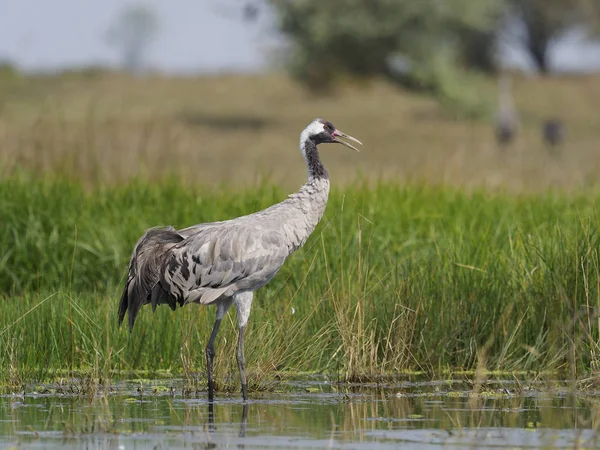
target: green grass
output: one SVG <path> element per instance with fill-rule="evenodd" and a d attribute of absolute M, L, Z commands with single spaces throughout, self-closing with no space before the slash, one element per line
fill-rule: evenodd
<path fill-rule="evenodd" d="M 323 371 L 343 379 L 364 379 L 411 370 L 435 374 L 443 370 L 550 370 L 581 378 L 594 373 L 600 361 L 598 341 L 599 277 L 598 195 L 549 193 L 523 196 L 496 193 L 382 183 L 371 187 L 359 184 L 332 192 L 326 215 L 303 249 L 291 256 L 275 279 L 256 294 L 247 337 L 247 361 L 254 387 L 273 378 L 273 374 L 291 371 Z M 191 304 L 173 313 L 163 305 L 153 315 L 150 306 L 142 309 L 132 335 L 116 326 L 116 312 L 130 250 L 145 228 L 166 223 L 181 227 L 205 221 L 226 219 L 260 209 L 284 198 L 286 192 L 267 183 L 244 191 L 185 186 L 173 181 L 151 182 L 137 181 L 121 186 L 86 190 L 76 182 L 13 177 L 0 181 L 0 302 L 0 380 L 9 385 L 83 372 L 99 378 L 132 371 L 164 371 L 193 378 L 204 369 L 204 351 L 215 310 Z M 217 373 L 223 387 L 237 386 L 235 359 L 236 318 L 232 312 L 217 341 Z"/>

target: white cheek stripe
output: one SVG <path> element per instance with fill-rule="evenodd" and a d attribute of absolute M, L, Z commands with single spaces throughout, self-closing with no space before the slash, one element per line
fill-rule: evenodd
<path fill-rule="evenodd" d="M 300 139 L 300 149 L 304 158 L 306 159 L 306 155 L 303 143 L 307 141 L 310 136 L 317 135 L 324 131 L 324 125 L 321 121 L 321 119 L 317 119 L 312 122 L 305 128 L 301 134 Z"/>

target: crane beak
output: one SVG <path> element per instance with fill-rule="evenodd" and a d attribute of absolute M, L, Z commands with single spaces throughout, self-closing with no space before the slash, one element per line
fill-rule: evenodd
<path fill-rule="evenodd" d="M 357 152 L 359 152 L 359 150 L 351 144 L 340 139 L 337 137 L 341 137 L 346 139 L 357 143 L 361 145 L 364 145 L 359 140 L 342 132 L 342 131 L 336 129 L 332 134 L 333 138 L 333 141 L 339 143 L 356 151 Z"/>

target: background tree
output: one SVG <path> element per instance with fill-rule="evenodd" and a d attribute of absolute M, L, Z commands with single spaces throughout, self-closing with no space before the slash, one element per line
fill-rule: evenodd
<path fill-rule="evenodd" d="M 416 89 L 427 89 L 442 97 L 455 96 L 451 91 L 458 85 L 458 76 L 452 72 L 461 56 L 472 62 L 477 59 L 481 66 L 491 67 L 495 40 L 494 30 L 502 2 L 498 0 L 455 0 L 451 2 L 432 0 L 332 0 L 325 2 L 314 0 L 271 0 L 281 32 L 287 37 L 290 47 L 289 67 L 293 75 L 314 90 L 328 91 L 336 78 L 346 75 L 357 77 L 383 76 Z M 483 58 L 480 49 L 464 44 L 469 36 L 469 42 L 486 32 L 488 37 Z"/>
<path fill-rule="evenodd" d="M 314 91 L 331 92 L 335 81 L 344 77 L 364 78 L 382 76 L 415 90 L 426 90 L 463 113 L 479 115 L 490 111 L 475 88 L 480 73 L 496 73 L 499 67 L 497 51 L 499 42 L 516 30 L 517 44 L 527 52 L 538 69 L 544 73 L 550 71 L 549 50 L 556 40 L 575 27 L 588 28 L 594 25 L 600 31 L 600 0 L 394 0 L 267 0 L 274 10 L 278 28 L 288 41 L 288 67 L 292 75 Z"/>
<path fill-rule="evenodd" d="M 392 75 L 390 61 L 398 57 L 410 62 L 412 66 L 425 64 L 440 52 L 445 54 L 456 53 L 463 36 L 481 35 L 486 32 L 490 37 L 487 44 L 492 48 L 493 34 L 487 31 L 494 28 L 501 0 L 483 0 L 475 2 L 468 0 L 455 0 L 450 3 L 431 0 L 333 0 L 326 2 L 314 0 L 271 0 L 279 21 L 279 28 L 291 43 L 291 68 L 296 76 L 315 87 L 322 86 L 334 73 L 347 72 L 357 76 L 368 76 L 378 74 Z"/>
<path fill-rule="evenodd" d="M 598 17 L 600 17 L 600 0 L 508 0 L 508 8 L 509 14 L 520 22 L 522 29 L 518 36 L 521 43 L 540 73 L 547 73 L 551 71 L 549 59 L 549 53 L 552 45 L 566 33 L 575 27 L 588 28 L 598 24 Z"/>
<path fill-rule="evenodd" d="M 325 2 L 314 0 L 269 0 L 278 20 L 278 27 L 290 43 L 290 67 L 294 75 L 313 88 L 327 88 L 328 81 L 343 73 L 359 76 L 378 74 L 390 75 L 390 61 L 401 59 L 417 72 L 426 72 L 431 61 L 439 59 L 441 52 L 450 63 L 485 72 L 496 72 L 498 61 L 496 53 L 498 41 L 516 28 L 517 44 L 523 48 L 540 71 L 545 73 L 549 71 L 549 51 L 554 42 L 574 27 L 593 28 L 600 33 L 600 0 L 454 0 L 450 1 L 420 0 L 332 0 Z"/>
<path fill-rule="evenodd" d="M 106 35 L 107 41 L 110 45 L 118 49 L 121 53 L 123 68 L 132 73 L 138 73 L 142 70 L 145 56 L 153 41 L 156 37 L 159 31 L 159 22 L 155 11 L 146 5 L 139 4 L 137 5 L 131 5 L 122 10 L 114 22 L 109 28 Z"/>
<path fill-rule="evenodd" d="M 503 22 L 503 17 L 502 10 L 499 6 L 496 11 L 490 13 L 488 20 L 478 26 L 475 26 L 471 24 L 457 23 L 454 27 L 453 33 L 456 37 L 457 53 L 457 62 L 466 68 L 480 71 L 490 74 L 494 74 L 498 71 L 500 62 L 499 62 L 497 49 Z"/>

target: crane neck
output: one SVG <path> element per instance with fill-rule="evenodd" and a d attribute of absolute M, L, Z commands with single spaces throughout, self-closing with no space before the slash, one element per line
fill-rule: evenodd
<path fill-rule="evenodd" d="M 301 150 L 306 162 L 308 170 L 308 179 L 309 183 L 318 180 L 329 180 L 329 175 L 322 163 L 318 152 L 317 145 L 312 140 L 307 138 L 302 140 L 300 144 Z"/>

